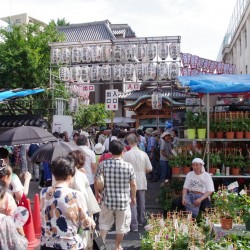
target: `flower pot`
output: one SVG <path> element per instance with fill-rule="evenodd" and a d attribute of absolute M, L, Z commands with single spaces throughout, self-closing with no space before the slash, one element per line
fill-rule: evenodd
<path fill-rule="evenodd" d="M 235 135 L 235 132 L 226 132 L 226 139 L 234 139 Z"/>
<path fill-rule="evenodd" d="M 172 175 L 179 175 L 180 174 L 180 170 L 182 170 L 178 167 L 172 167 Z"/>
<path fill-rule="evenodd" d="M 215 138 L 215 134 L 216 136 L 215 132 L 210 132 L 209 135 L 210 138 Z"/>
<path fill-rule="evenodd" d="M 209 173 L 210 173 L 214 175 L 216 172 L 216 168 L 214 167 L 209 167 Z"/>
<path fill-rule="evenodd" d="M 243 139 L 244 133 L 243 131 L 240 131 L 236 132 L 236 136 L 235 134 L 236 139 Z"/>
<path fill-rule="evenodd" d="M 231 174 L 234 175 L 239 175 L 240 172 L 240 168 L 231 168 Z"/>
<path fill-rule="evenodd" d="M 195 139 L 196 130 L 194 129 L 187 129 L 187 135 L 188 139 Z"/>
<path fill-rule="evenodd" d="M 221 217 L 221 227 L 222 229 L 226 229 L 227 230 L 232 229 L 233 221 L 233 219 L 231 218 L 227 218 Z"/>
<path fill-rule="evenodd" d="M 189 171 L 190 173 L 191 167 L 188 167 L 186 166 L 182 168 L 182 170 L 183 174 L 187 174 Z"/>
<path fill-rule="evenodd" d="M 246 139 L 250 139 L 250 131 L 246 131 L 245 133 L 245 137 Z"/>
<path fill-rule="evenodd" d="M 205 139 L 206 137 L 206 129 L 204 128 L 199 128 L 198 130 L 197 128 L 198 135 L 198 139 Z"/>
<path fill-rule="evenodd" d="M 216 137 L 220 139 L 223 139 L 224 137 L 224 132 L 220 131 L 218 132 L 216 132 Z"/>
<path fill-rule="evenodd" d="M 248 218 L 245 222 L 246 230 L 249 231 L 250 231 L 250 218 Z"/>

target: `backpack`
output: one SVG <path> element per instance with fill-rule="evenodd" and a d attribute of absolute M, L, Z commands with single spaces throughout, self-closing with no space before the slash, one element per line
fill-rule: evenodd
<path fill-rule="evenodd" d="M 33 143 L 33 144 L 30 145 L 28 151 L 28 155 L 30 158 L 33 154 L 39 147 L 38 145 Z"/>

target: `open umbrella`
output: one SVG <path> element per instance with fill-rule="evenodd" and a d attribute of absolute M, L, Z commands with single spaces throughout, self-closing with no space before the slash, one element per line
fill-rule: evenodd
<path fill-rule="evenodd" d="M 66 156 L 72 151 L 76 150 L 80 150 L 82 149 L 78 146 L 68 142 L 60 141 L 48 142 L 42 146 L 34 152 L 31 158 L 32 161 L 37 162 L 48 161 L 52 161 L 57 158 L 60 157 Z"/>
<path fill-rule="evenodd" d="M 119 123 L 114 124 L 118 127 L 127 128 L 128 128 L 131 126 L 127 123 L 123 122 L 119 122 Z"/>
<path fill-rule="evenodd" d="M 40 127 L 28 126 L 22 126 L 20 127 L 16 127 L 8 130 L 0 134 L 0 145 L 5 146 L 5 145 L 10 146 L 25 144 L 38 143 L 43 143 L 49 141 L 55 141 L 58 139 L 55 137 L 50 133 L 44 129 Z"/>

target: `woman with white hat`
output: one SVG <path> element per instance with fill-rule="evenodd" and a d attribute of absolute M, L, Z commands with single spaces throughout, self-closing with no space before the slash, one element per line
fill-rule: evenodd
<path fill-rule="evenodd" d="M 96 161 L 98 165 L 99 159 L 101 157 L 105 150 L 105 145 L 104 147 L 101 143 L 97 143 L 94 148 L 94 150 L 96 157 Z"/>

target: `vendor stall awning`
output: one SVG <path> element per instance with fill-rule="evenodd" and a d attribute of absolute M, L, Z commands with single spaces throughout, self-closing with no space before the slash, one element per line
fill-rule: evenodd
<path fill-rule="evenodd" d="M 27 90 L 22 90 L 18 91 L 10 90 L 0 92 L 0 101 L 4 101 L 17 98 L 24 97 L 30 95 L 37 94 L 45 91 L 45 89 L 29 89 Z"/>
<path fill-rule="evenodd" d="M 213 94 L 226 93 L 224 94 L 231 93 L 246 93 L 250 92 L 250 74 L 238 75 L 227 74 L 223 74 L 221 75 L 208 75 L 186 76 L 181 76 L 177 77 L 177 79 L 182 86 L 188 86 L 191 90 L 192 92 L 203 93 L 209 93 Z"/>

